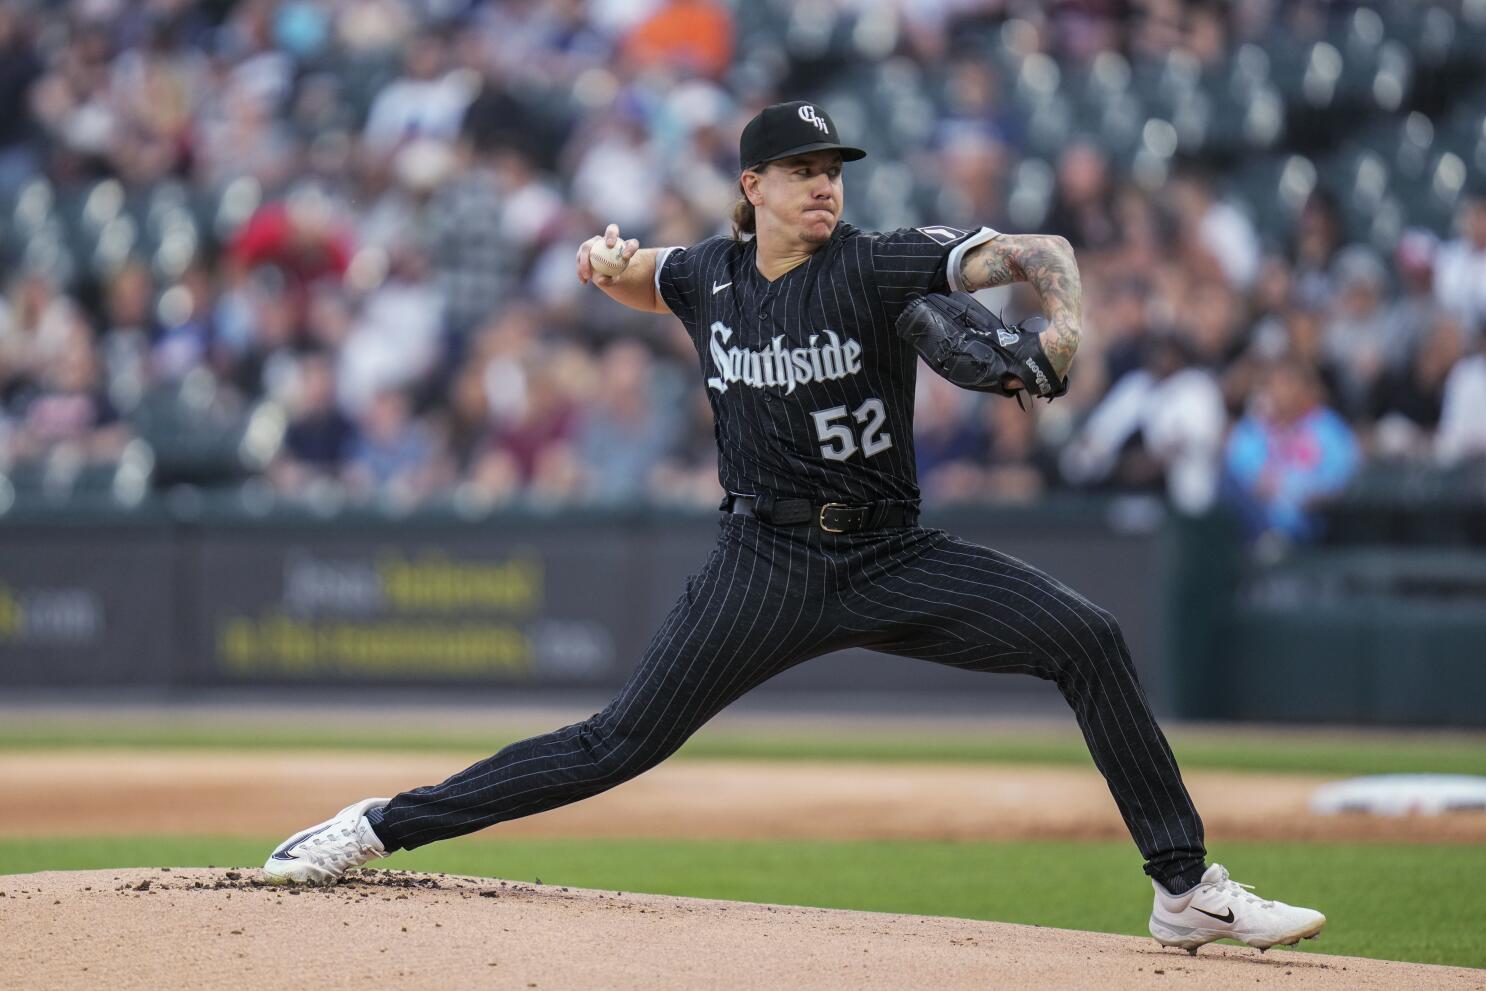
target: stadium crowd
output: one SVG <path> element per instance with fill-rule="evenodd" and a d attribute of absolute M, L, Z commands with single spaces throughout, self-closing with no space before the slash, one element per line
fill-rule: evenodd
<path fill-rule="evenodd" d="M 135 411 L 154 393 L 208 380 L 220 403 L 281 411 L 282 444 L 260 471 L 286 499 L 328 489 L 409 506 L 457 492 L 488 503 L 713 505 L 718 497 L 710 416 L 691 344 L 675 320 L 627 311 L 573 278 L 575 247 L 610 220 L 646 245 L 689 244 L 721 232 L 736 192 L 737 133 L 757 108 L 776 99 L 819 98 L 829 61 L 801 46 L 815 16 L 850 26 L 862 58 L 937 84 L 937 116 L 917 151 L 877 153 L 867 120 L 858 139 L 877 159 L 866 183 L 846 171 L 847 219 L 1023 230 L 1011 191 L 1034 126 L 998 65 L 959 41 L 976 25 L 1069 67 L 1099 59 L 1223 61 L 1247 38 L 1324 23 L 1329 4 L 1060 3 L 1044 16 L 1039 5 L 970 0 L 729 4 L 711 0 L 277 0 L 81 0 L 49 4 L 0 2 L 0 466 L 78 453 L 105 462 L 146 431 Z M 1449 465 L 1486 455 L 1486 188 L 1466 185 L 1448 231 L 1411 228 L 1385 246 L 1349 237 L 1334 195 L 1320 181 L 1272 238 L 1226 192 L 1227 162 L 1175 159 L 1158 181 L 1137 181 L 1125 162 L 1074 128 L 1049 164 L 1049 197 L 1037 228 L 1066 236 L 1079 252 L 1088 328 L 1067 398 L 1034 409 L 959 391 L 926 372 L 919 383 L 916 448 L 926 502 L 1029 501 L 1057 489 L 1161 493 L 1187 512 L 1227 499 L 1254 527 L 1305 538 L 1316 525 L 1310 510 L 1370 460 Z M 992 290 L 987 302 L 1018 317 L 1036 309 L 1025 290 Z M 894 175 L 936 192 L 926 209 L 895 196 Z"/>

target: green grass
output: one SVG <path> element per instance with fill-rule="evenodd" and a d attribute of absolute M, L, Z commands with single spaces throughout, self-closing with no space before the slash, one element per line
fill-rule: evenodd
<path fill-rule="evenodd" d="M 0 750 L 96 747 L 216 749 L 306 749 L 413 752 L 443 751 L 472 761 L 534 731 L 534 727 L 494 727 L 490 732 L 422 727 L 374 731 L 351 725 L 217 724 L 191 719 L 161 723 L 97 720 L 33 720 L 18 716 L 0 723 Z M 1345 731 L 1332 732 L 1205 728 L 1180 728 L 1171 733 L 1171 741 L 1183 768 L 1318 773 L 1346 775 L 1415 772 L 1486 774 L 1486 735 Z M 1070 718 L 1066 732 L 1041 728 L 911 735 L 873 732 L 868 722 L 863 729 L 812 734 L 723 731 L 704 731 L 685 746 L 679 756 L 690 759 L 824 760 L 999 763 L 1091 766 L 1088 753 Z"/>
<path fill-rule="evenodd" d="M 752 901 L 953 916 L 1143 935 L 1150 895 L 1137 855 L 1128 843 L 750 842 L 626 840 L 481 840 L 455 841 L 393 856 L 386 867 L 490 876 L 552 884 Z M 1486 968 L 1486 943 L 1480 939 L 1479 920 L 1486 915 L 1486 848 L 1419 845 L 1234 843 L 1216 852 L 1241 880 L 1256 884 L 1260 893 L 1323 909 L 1329 918 L 1323 939 L 1303 945 L 1313 951 Z M 0 873 L 149 866 L 258 865 L 273 842 L 204 839 L 114 838 L 0 840 Z"/>

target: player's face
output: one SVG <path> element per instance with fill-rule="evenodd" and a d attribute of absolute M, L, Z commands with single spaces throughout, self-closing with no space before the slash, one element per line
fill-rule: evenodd
<path fill-rule="evenodd" d="M 828 241 L 840 217 L 844 203 L 841 154 L 834 151 L 820 151 L 772 162 L 759 176 L 758 191 L 761 202 L 756 202 L 756 211 L 775 229 L 795 235 L 799 240 L 809 244 L 822 244 Z"/>

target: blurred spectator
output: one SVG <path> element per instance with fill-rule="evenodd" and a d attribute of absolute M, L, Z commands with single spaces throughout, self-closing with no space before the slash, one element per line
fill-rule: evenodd
<path fill-rule="evenodd" d="M 1454 314 L 1474 340 L 1486 330 L 1486 192 L 1477 192 L 1464 198 L 1459 213 L 1459 235 L 1441 247 L 1436 257 L 1434 281 L 1436 296 L 1442 306 Z"/>
<path fill-rule="evenodd" d="M 1318 115 L 1278 40 L 1321 41 L 1332 18 L 1324 4 L 1014 4 L 931 0 L 908 7 L 833 1 L 813 7 L 697 0 L 507 0 L 499 4 L 381 0 L 327 3 L 74 0 L 0 5 L 0 421 L 19 437 L 34 399 L 36 423 L 95 422 L 78 436 L 106 436 L 122 415 L 150 439 L 157 398 L 201 387 L 242 418 L 265 399 L 289 411 L 287 449 L 269 471 L 284 492 L 352 477 L 359 493 L 415 502 L 452 490 L 482 503 L 651 500 L 716 505 L 714 437 L 691 343 L 672 317 L 630 312 L 573 279 L 574 248 L 611 220 L 648 245 L 691 244 L 720 231 L 735 191 L 739 129 L 755 108 L 774 100 L 817 95 L 868 144 L 872 159 L 847 171 L 851 221 L 870 227 L 948 221 L 1062 233 L 1078 245 L 1088 329 L 1068 397 L 1033 414 L 925 380 L 917 429 L 925 501 L 1025 500 L 1067 482 L 1056 465 L 1099 453 L 1086 484 L 1165 491 L 1182 507 L 1203 503 L 1197 455 L 1226 424 L 1209 413 L 1215 381 L 1229 422 L 1269 402 L 1271 367 L 1282 358 L 1315 369 L 1325 389 L 1315 400 L 1346 415 L 1371 455 L 1455 461 L 1485 453 L 1486 199 L 1469 173 L 1452 241 L 1391 225 L 1436 221 L 1402 193 L 1406 162 L 1381 149 L 1384 186 L 1337 140 L 1435 120 L 1428 162 L 1444 169 L 1418 189 L 1444 195 L 1446 150 L 1474 161 L 1453 121 L 1478 102 L 1468 72 L 1447 94 L 1415 78 L 1390 119 L 1341 101 Z M 1015 320 L 1037 308 L 1022 285 L 985 294 Z M 1137 399 L 1173 393 L 1164 413 Z"/>
<path fill-rule="evenodd" d="M 1469 459 L 1486 458 L 1486 353 L 1476 353 L 1460 361 L 1451 371 L 1445 382 L 1439 431 L 1435 440 L 1435 456 L 1444 465 L 1453 465 Z"/>
<path fill-rule="evenodd" d="M 151 353 L 160 332 L 154 311 L 154 280 L 149 267 L 138 259 L 131 259 L 113 273 L 106 286 L 104 306 L 105 325 L 99 343 L 104 365 L 106 384 L 114 399 L 128 405 L 137 399 L 152 377 Z"/>
<path fill-rule="evenodd" d="M 289 405 L 289 421 L 280 455 L 272 470 L 275 482 L 281 489 L 291 492 L 302 489 L 315 479 L 333 479 L 350 455 L 357 429 L 336 405 L 334 366 L 325 354 L 309 352 L 298 360 Z"/>
<path fill-rule="evenodd" d="M 1191 252 L 1189 263 L 1206 258 L 1217 268 L 1215 273 L 1236 290 L 1248 290 L 1258 273 L 1261 246 L 1252 224 L 1244 214 L 1231 205 L 1216 198 L 1210 177 L 1195 171 L 1189 171 L 1179 176 L 1172 184 L 1172 196 L 1177 212 L 1179 228 L 1178 236 L 1185 250 Z"/>
<path fill-rule="evenodd" d="M 954 59 L 946 86 L 947 107 L 939 128 L 947 136 L 955 131 L 968 130 L 984 134 L 999 144 L 1016 147 L 1023 143 L 1025 126 L 1016 108 L 1015 102 L 1003 96 L 1000 77 L 994 64 L 982 58 L 961 58 Z"/>
<path fill-rule="evenodd" d="M 1210 371 L 1192 365 L 1192 346 L 1180 336 L 1169 334 L 1152 339 L 1144 367 L 1122 376 L 1091 415 L 1081 431 L 1064 450 L 1061 462 L 1063 474 L 1074 484 L 1099 486 L 1126 492 L 1165 492 L 1174 506 L 1187 513 L 1201 513 L 1212 504 L 1217 490 L 1218 465 L 1226 420 L 1221 393 Z"/>
<path fill-rule="evenodd" d="M 1317 190 L 1308 197 L 1298 217 L 1291 245 L 1291 258 L 1297 295 L 1302 303 L 1311 307 L 1324 307 L 1332 294 L 1331 277 L 1333 259 L 1343 243 L 1342 223 L 1334 200 L 1322 190 Z"/>
<path fill-rule="evenodd" d="M 1058 161 L 1056 192 L 1051 209 L 1044 225 L 1048 232 L 1065 236 L 1076 249 L 1102 250 L 1116 244 L 1117 234 L 1105 157 L 1095 144 L 1084 141 L 1076 141 L 1065 148 Z"/>
<path fill-rule="evenodd" d="M 519 293 L 523 263 L 557 217 L 562 204 L 556 194 L 542 185 L 526 156 L 518 148 L 487 148 L 469 137 L 461 143 L 456 174 L 439 188 L 430 202 L 425 222 L 427 253 L 447 306 L 448 331 L 459 339 L 496 312 L 502 303 Z"/>
<path fill-rule="evenodd" d="M 1374 453 L 1383 456 L 1420 456 L 1428 454 L 1428 439 L 1438 425 L 1442 410 L 1447 376 L 1463 354 L 1463 333 L 1457 320 L 1448 314 L 1438 313 L 1421 345 L 1406 359 L 1404 366 L 1386 371 L 1375 384 L 1370 399 L 1369 415 L 1376 421 Z"/>
<path fill-rule="evenodd" d="M 376 394 L 391 389 L 415 390 L 428 384 L 428 380 L 439 370 L 443 325 L 442 298 L 423 276 L 421 258 L 410 250 L 395 258 L 396 266 L 383 283 L 365 297 L 354 322 L 341 348 L 338 372 L 339 400 L 348 411 L 357 414 Z"/>
<path fill-rule="evenodd" d="M 1318 383 L 1313 369 L 1287 357 L 1270 365 L 1251 411 L 1236 424 L 1229 438 L 1225 457 L 1230 499 L 1251 538 L 1269 534 L 1294 540 L 1309 540 L 1319 535 L 1318 506 L 1339 493 L 1357 468 L 1360 453 L 1351 430 L 1335 411 L 1320 405 Z"/>
<path fill-rule="evenodd" d="M 251 86 L 226 84 L 201 94 L 196 127 L 195 167 L 202 182 L 211 188 L 223 188 L 235 177 L 252 177 L 262 186 L 275 187 L 290 176 L 295 160 L 294 136 L 284 121 L 278 118 L 270 96 Z"/>
<path fill-rule="evenodd" d="M 502 478 L 509 474 L 515 484 L 541 493 L 544 500 L 572 497 L 578 484 L 573 446 L 581 409 L 574 397 L 592 373 L 589 360 L 570 351 L 546 367 L 538 365 L 530 370 L 519 407 L 505 415 L 492 437 L 487 456 L 505 462 L 499 474 Z M 488 475 L 492 474 L 492 466 L 487 462 L 482 469 Z"/>
<path fill-rule="evenodd" d="M 973 412 L 971 433 L 976 441 L 972 456 L 961 460 L 943 462 L 934 472 L 925 491 L 925 498 L 942 503 L 970 503 L 1026 504 L 1035 500 L 1045 489 L 1045 466 L 1037 437 L 1039 406 L 1024 410 L 1014 402 L 978 396 L 967 402 Z"/>
<path fill-rule="evenodd" d="M 1025 412 L 1015 402 L 1001 402 L 986 400 L 981 405 L 981 421 L 986 424 L 987 445 L 982 498 L 1001 503 L 1020 504 L 1030 503 L 1043 493 L 1050 473 L 1050 465 L 1040 445 L 1037 431 L 1042 407 L 1036 406 Z"/>
<path fill-rule="evenodd" d="M 31 92 L 33 112 L 54 144 L 58 160 L 54 166 L 74 175 L 100 173 L 109 170 L 111 152 L 119 145 L 122 134 L 118 114 L 109 97 L 109 60 L 112 54 L 106 30 L 99 26 L 79 23 L 43 77 L 36 82 Z"/>
<path fill-rule="evenodd" d="M 41 77 L 44 67 L 36 52 L 29 19 L 14 5 L 0 5 L 0 202 L 4 201 L 36 171 L 39 161 L 34 122 L 29 100 L 32 86 Z"/>
<path fill-rule="evenodd" d="M 224 357 L 223 370 L 227 379 L 240 395 L 247 397 L 280 396 L 292 373 L 294 362 L 293 350 L 299 335 L 300 328 L 292 301 L 270 283 L 257 285 L 243 292 L 243 302 L 248 336 L 237 350 Z"/>
<path fill-rule="evenodd" d="M 578 155 L 572 175 L 572 193 L 578 204 L 591 215 L 617 223 L 625 237 L 633 237 L 646 231 L 654 216 L 654 208 L 662 184 L 663 172 L 654 165 L 647 147 L 647 134 L 637 109 L 630 108 L 602 121 L 581 143 L 575 143 L 573 150 Z"/>
<path fill-rule="evenodd" d="M 131 436 L 106 394 L 99 361 L 93 347 L 91 331 L 80 313 L 70 307 L 55 317 L 59 324 L 52 332 L 53 340 L 44 352 L 35 383 L 24 389 L 10 404 L 16 420 L 10 443 L 12 457 L 18 460 L 40 458 L 64 446 L 86 460 L 109 460 L 117 457 Z"/>
<path fill-rule="evenodd" d="M 1242 319 L 1243 313 L 1236 294 L 1222 280 L 1203 280 L 1191 287 L 1184 305 L 1174 313 L 1176 325 L 1189 342 L 1192 362 L 1217 373 L 1223 372 L 1244 348 Z"/>
<path fill-rule="evenodd" d="M 1341 394 L 1337 398 L 1345 412 L 1355 415 L 1365 409 L 1368 396 L 1384 370 L 1386 354 L 1403 353 L 1408 329 L 1393 322 L 1384 302 L 1387 273 L 1380 258 L 1368 248 L 1353 245 L 1341 252 L 1335 261 L 1332 283 L 1335 288 L 1334 306 L 1325 331 L 1325 352 L 1327 359 L 1341 374 Z"/>
<path fill-rule="evenodd" d="M 957 481 L 957 470 L 978 456 L 985 443 L 976 420 L 967 414 L 978 397 L 959 388 L 920 365 L 915 399 L 914 422 L 914 450 L 921 488 L 928 499 L 948 496 L 950 491 L 965 487 Z"/>
<path fill-rule="evenodd" d="M 733 35 L 732 17 L 727 7 L 713 0 L 664 0 L 655 12 L 631 31 L 624 39 L 621 50 L 623 57 L 636 67 L 665 66 L 713 78 L 720 77 L 727 68 L 732 57 Z"/>
<path fill-rule="evenodd" d="M 1243 412 L 1251 396 L 1257 394 L 1270 364 L 1288 357 L 1316 371 L 1322 405 L 1338 406 L 1342 390 L 1342 373 L 1331 364 L 1324 347 L 1324 314 L 1297 301 L 1260 335 L 1256 332 L 1249 349 L 1226 373 L 1222 381 L 1226 402 L 1230 411 Z"/>
<path fill-rule="evenodd" d="M 656 465 L 649 480 L 649 493 L 651 501 L 663 505 L 679 505 L 710 509 L 719 505 L 723 492 L 717 476 L 717 447 L 711 406 L 704 392 L 695 389 L 681 411 L 680 438 L 669 456 Z"/>
<path fill-rule="evenodd" d="M 58 298 L 58 286 L 43 272 L 31 271 L 23 274 L 14 282 L 0 318 L 0 402 L 7 403 L 13 400 L 18 392 L 30 384 L 41 359 L 42 326 L 49 318 L 59 315 L 71 307 L 71 302 Z"/>
<path fill-rule="evenodd" d="M 186 16 L 156 11 L 145 30 L 145 43 L 120 53 L 112 66 L 111 101 L 118 110 L 121 127 L 128 130 L 128 140 L 117 143 L 114 154 L 122 176 L 134 184 L 152 182 L 178 170 L 188 154 L 196 102 L 207 88 L 209 69 L 202 54 L 185 43 Z"/>
<path fill-rule="evenodd" d="M 285 291 L 293 296 L 296 307 L 302 306 L 309 286 L 319 279 L 339 280 L 345 273 L 351 257 L 350 235 L 335 218 L 333 204 L 321 191 L 305 188 L 284 201 L 269 204 L 256 211 L 230 244 L 229 255 L 232 262 L 244 271 L 269 265 L 282 277 Z"/>
<path fill-rule="evenodd" d="M 178 380 L 207 362 L 213 341 L 214 329 L 212 318 L 212 276 L 204 265 L 196 264 L 183 273 L 181 281 L 161 294 L 157 308 L 157 328 L 151 360 L 151 375 L 156 380 Z"/>
<path fill-rule="evenodd" d="M 601 389 L 596 401 L 584 411 L 577 429 L 576 446 L 586 471 L 582 489 L 589 500 L 600 503 L 621 503 L 645 494 L 650 477 L 666 457 L 681 429 L 674 414 L 658 404 L 651 355 L 643 345 L 630 341 L 619 341 L 609 345 L 602 358 L 597 378 Z"/>
<path fill-rule="evenodd" d="M 418 138 L 429 138 L 449 142 L 455 138 L 465 111 L 478 91 L 478 81 L 467 72 L 447 66 L 446 39 L 434 31 L 423 31 L 410 40 L 405 50 L 402 75 L 385 86 L 377 95 L 369 111 L 363 137 L 367 149 L 375 155 L 388 156 L 402 144 Z"/>
<path fill-rule="evenodd" d="M 485 385 L 478 367 L 471 365 L 463 369 L 455 379 L 450 391 L 448 410 L 441 418 L 442 436 L 442 447 L 455 477 L 467 477 L 477 463 L 490 439 L 492 428 L 491 408 L 486 396 Z"/>
<path fill-rule="evenodd" d="M 356 437 L 351 441 L 344 473 L 345 480 L 355 496 L 382 498 L 399 505 L 414 505 L 432 491 L 435 450 L 427 427 L 413 417 L 408 394 L 390 387 L 376 393 L 365 406 L 358 421 Z"/>
<path fill-rule="evenodd" d="M 943 186 L 939 207 L 946 215 L 967 218 L 964 223 L 981 223 L 995 227 L 1005 227 L 1005 201 L 1003 188 L 1007 166 L 1006 149 L 997 138 L 986 130 L 966 130 L 950 133 L 940 151 L 939 164 Z"/>
<path fill-rule="evenodd" d="M 1439 245 L 1438 239 L 1428 230 L 1412 229 L 1402 235 L 1395 248 L 1393 262 L 1400 294 L 1389 307 L 1390 332 L 1385 342 L 1384 364 L 1391 368 L 1399 368 L 1406 364 L 1412 351 L 1427 334 L 1439 308 L 1434 296 L 1434 267 Z"/>

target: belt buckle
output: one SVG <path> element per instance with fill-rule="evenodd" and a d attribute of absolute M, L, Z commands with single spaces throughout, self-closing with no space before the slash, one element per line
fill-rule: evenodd
<path fill-rule="evenodd" d="M 848 504 L 831 502 L 823 505 L 820 510 L 818 518 L 818 524 L 821 530 L 828 533 L 837 534 L 848 532 L 846 529 L 836 529 L 828 526 L 825 520 L 826 512 L 831 509 L 837 509 L 846 510 L 851 508 Z"/>

